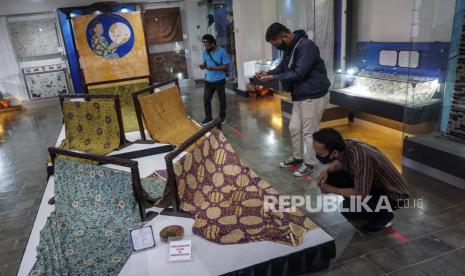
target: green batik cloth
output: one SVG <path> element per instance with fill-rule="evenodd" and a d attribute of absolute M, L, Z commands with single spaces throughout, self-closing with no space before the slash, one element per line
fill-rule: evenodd
<path fill-rule="evenodd" d="M 108 95 L 118 95 L 120 99 L 120 102 L 125 132 L 138 131 L 139 129 L 133 101 L 132 97 L 132 93 L 147 87 L 149 86 L 149 79 L 141 79 L 143 80 L 138 80 L 115 83 L 100 85 L 92 86 L 88 88 L 89 94 L 95 94 L 99 95 L 103 94 Z"/>
<path fill-rule="evenodd" d="M 89 100 L 91 101 L 79 102 L 65 101 L 63 104 L 63 110 L 65 129 L 65 134 L 66 138 L 62 143 L 61 147 L 67 149 L 105 155 L 110 153 L 119 147 L 120 143 L 120 130 L 115 107 L 114 101 L 104 100 Z"/>
<path fill-rule="evenodd" d="M 139 227 L 141 220 L 137 203 L 133 195 L 132 184 L 132 178 L 131 173 L 71 160 L 63 160 L 57 159 L 55 165 L 55 209 L 47 219 L 46 224 L 40 233 L 40 241 L 37 250 L 37 258 L 30 275 L 117 275 L 120 271 L 132 253 L 132 245 L 128 229 Z"/>
<path fill-rule="evenodd" d="M 144 197 L 150 201 L 155 202 L 163 196 L 166 185 L 166 180 L 164 180 L 160 178 L 144 178 L 146 179 L 141 179 L 141 185 L 144 191 Z"/>

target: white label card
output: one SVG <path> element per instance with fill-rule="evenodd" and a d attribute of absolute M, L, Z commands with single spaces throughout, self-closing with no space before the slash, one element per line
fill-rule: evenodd
<path fill-rule="evenodd" d="M 154 247 L 155 245 L 155 241 L 153 235 L 152 227 L 149 224 L 148 226 L 144 226 L 140 228 L 130 230 L 133 246 L 134 251 L 142 250 L 147 248 Z"/>
<path fill-rule="evenodd" d="M 191 240 L 183 240 L 179 241 L 171 241 L 169 244 L 169 261 L 187 261 L 192 259 L 191 255 L 191 251 L 192 247 Z"/>

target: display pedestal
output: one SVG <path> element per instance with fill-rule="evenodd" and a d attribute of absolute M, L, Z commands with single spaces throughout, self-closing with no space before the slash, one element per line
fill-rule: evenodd
<path fill-rule="evenodd" d="M 407 167 L 416 170 L 462 189 L 465 189 L 465 165 L 465 145 L 440 137 L 440 133 L 433 133 L 435 134 L 421 135 L 413 137 L 406 137 L 404 140 L 402 164 Z"/>

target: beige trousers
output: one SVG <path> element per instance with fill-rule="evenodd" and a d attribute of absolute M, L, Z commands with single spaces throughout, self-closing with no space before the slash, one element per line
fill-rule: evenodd
<path fill-rule="evenodd" d="M 293 102 L 292 116 L 291 117 L 289 128 L 293 151 L 293 157 L 296 159 L 303 159 L 306 164 L 313 165 L 318 163 L 312 146 L 313 140 L 312 134 L 319 130 L 320 122 L 325 109 L 329 101 L 329 92 L 325 96 L 317 99 L 309 99 L 301 101 L 297 101 Z"/>

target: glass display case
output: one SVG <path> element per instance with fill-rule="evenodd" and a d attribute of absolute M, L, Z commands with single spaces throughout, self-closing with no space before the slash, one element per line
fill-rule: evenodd
<path fill-rule="evenodd" d="M 438 79 L 424 77 L 410 78 L 404 75 L 396 75 L 384 73 L 360 73 L 356 75 L 345 73 L 336 73 L 333 79 L 331 91 L 345 93 L 351 95 L 367 98 L 379 101 L 392 103 L 407 106 L 415 106 L 428 104 L 432 102 L 440 101 L 439 84 Z"/>

